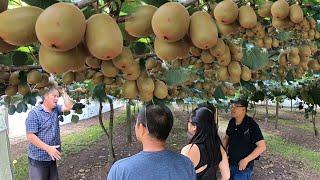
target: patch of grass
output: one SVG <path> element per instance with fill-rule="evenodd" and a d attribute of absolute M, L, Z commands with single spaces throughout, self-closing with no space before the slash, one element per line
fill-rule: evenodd
<path fill-rule="evenodd" d="M 27 154 L 25 154 L 21 155 L 16 161 L 15 159 L 13 164 L 14 170 L 14 175 L 16 180 L 24 180 L 29 178 L 27 178 L 28 176 L 28 159 Z"/>
<path fill-rule="evenodd" d="M 104 134 L 103 130 L 101 129 L 100 125 L 95 125 L 85 129 L 82 131 L 67 135 L 63 137 L 62 138 L 62 150 L 63 156 L 62 161 L 64 161 L 67 157 L 80 152 L 80 151 L 93 144 L 101 138 Z M 23 154 L 16 160 L 14 162 L 15 179 L 18 180 L 23 180 L 28 179 L 28 161 L 27 154 Z M 126 118 L 125 112 L 124 112 L 114 119 L 114 124 L 115 126 L 119 124 L 121 124 L 125 122 Z M 108 127 L 106 124 L 106 128 Z"/>
<path fill-rule="evenodd" d="M 293 160 L 297 160 L 302 162 L 308 166 L 308 167 L 317 171 L 320 171 L 320 153 L 309 149 L 286 141 L 280 137 L 273 135 L 268 134 L 264 134 L 266 141 L 268 150 L 271 152 L 274 152 L 288 159 Z"/>
<path fill-rule="evenodd" d="M 77 133 L 63 137 L 62 138 L 62 151 L 64 155 L 64 159 L 70 155 L 75 154 L 79 152 L 92 144 L 98 140 L 105 134 L 101 128 L 100 125 L 95 125 L 88 128 L 87 128 L 82 132 Z M 126 117 L 125 113 L 124 113 L 114 119 L 114 125 L 125 123 Z M 108 124 L 104 127 L 108 128 Z"/>
<path fill-rule="evenodd" d="M 313 132 L 314 131 L 313 127 L 311 123 L 303 122 L 299 122 L 292 120 L 280 119 L 279 117 L 278 122 L 278 124 L 285 126 L 301 129 L 309 132 Z M 273 122 L 277 121 L 276 120 L 276 118 L 274 117 L 269 117 L 269 120 Z"/>

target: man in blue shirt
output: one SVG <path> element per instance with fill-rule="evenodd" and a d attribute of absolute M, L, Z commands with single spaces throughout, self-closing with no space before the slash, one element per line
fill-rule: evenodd
<path fill-rule="evenodd" d="M 138 115 L 135 127 L 135 132 L 137 140 L 141 142 L 143 146 L 143 150 L 137 154 L 127 158 L 117 161 L 111 168 L 107 177 L 108 180 L 151 180 L 192 180 L 196 180 L 196 174 L 192 163 L 190 159 L 180 154 L 166 149 L 166 140 L 173 126 L 173 116 L 169 108 L 163 105 L 147 105 Z"/>
<path fill-rule="evenodd" d="M 73 106 L 73 102 L 72 102 L 67 94 L 62 90 L 62 96 L 64 101 L 64 105 L 57 105 L 58 100 L 59 96 L 59 92 L 57 88 L 52 87 L 44 90 L 43 97 L 43 102 L 39 105 L 34 108 L 30 111 L 26 120 L 26 126 L 27 140 L 30 142 L 28 148 L 29 170 L 29 180 L 58 180 L 59 178 L 57 169 L 56 160 L 61 160 L 61 149 L 60 130 L 58 116 L 66 111 L 70 111 Z"/>

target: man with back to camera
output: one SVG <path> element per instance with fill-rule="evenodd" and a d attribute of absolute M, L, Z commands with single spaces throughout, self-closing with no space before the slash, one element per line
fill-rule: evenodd
<path fill-rule="evenodd" d="M 246 114 L 248 105 L 248 102 L 245 100 L 240 99 L 231 101 L 232 105 L 231 108 L 231 112 L 232 118 L 229 122 L 223 142 L 224 147 L 228 150 L 229 162 L 231 174 L 231 179 L 238 180 L 247 180 L 251 178 L 254 164 L 254 160 L 259 158 L 259 157 L 266 149 L 266 144 L 258 124 L 250 117 Z"/>
<path fill-rule="evenodd" d="M 141 142 L 143 146 L 143 150 L 137 154 L 127 158 L 117 161 L 111 168 L 107 177 L 107 180 L 183 180 L 196 180 L 196 174 L 192 162 L 186 157 L 178 153 L 166 149 L 166 140 L 173 126 L 173 115 L 169 108 L 164 105 L 151 105 L 146 106 L 138 115 L 135 127 L 135 132 L 137 140 Z"/>
<path fill-rule="evenodd" d="M 64 105 L 57 105 L 58 99 L 60 94 L 57 88 L 51 87 L 44 90 L 42 98 L 43 98 L 43 102 L 34 108 L 30 111 L 26 120 L 26 126 L 27 140 L 30 142 L 28 148 L 29 172 L 29 180 L 59 180 L 56 161 L 61 159 L 61 149 L 60 130 L 58 116 L 66 111 L 70 111 L 73 106 L 73 102 L 72 101 L 64 90 L 62 90 L 62 97 L 64 101 Z"/>

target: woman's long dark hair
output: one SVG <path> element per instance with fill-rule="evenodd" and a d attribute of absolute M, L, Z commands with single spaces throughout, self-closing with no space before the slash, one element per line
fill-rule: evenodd
<path fill-rule="evenodd" d="M 222 159 L 222 156 L 220 148 L 222 144 L 221 140 L 218 134 L 218 130 L 216 125 L 214 115 L 215 117 L 215 108 L 210 106 L 210 110 L 208 107 L 199 107 L 192 111 L 190 119 L 192 124 L 196 126 L 197 126 L 196 132 L 195 134 L 191 139 L 189 143 L 192 144 L 204 144 L 207 152 L 208 154 L 208 166 L 213 165 L 218 165 Z"/>

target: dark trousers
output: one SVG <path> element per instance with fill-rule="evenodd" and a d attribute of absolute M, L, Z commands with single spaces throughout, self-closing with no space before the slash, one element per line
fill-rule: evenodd
<path fill-rule="evenodd" d="M 29 158 L 29 180 L 59 180 L 59 178 L 56 161 L 52 161 L 46 162 L 48 161 L 39 161 Z"/>

